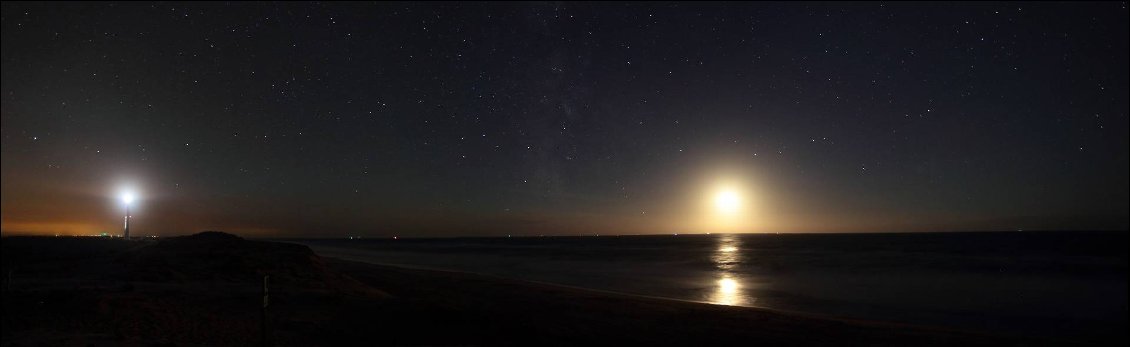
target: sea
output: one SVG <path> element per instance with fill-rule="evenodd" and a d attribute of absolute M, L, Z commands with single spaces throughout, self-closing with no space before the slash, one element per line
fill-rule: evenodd
<path fill-rule="evenodd" d="M 290 240 L 307 245 L 322 256 L 373 263 L 468 272 L 616 292 L 724 305 L 747 306 L 851 319 L 906 323 L 997 334 L 1082 340 L 1126 339 L 1127 333 L 1127 232 L 1023 232 L 1000 232 L 812 234 L 682 234 L 674 235 L 388 239 L 374 238 Z"/>

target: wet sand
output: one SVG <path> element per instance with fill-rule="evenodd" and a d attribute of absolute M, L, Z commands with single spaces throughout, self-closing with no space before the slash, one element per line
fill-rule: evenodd
<path fill-rule="evenodd" d="M 439 314 L 456 318 L 455 325 L 472 328 L 461 338 L 436 341 L 441 344 L 455 344 L 620 345 L 933 345 L 1030 345 L 1042 342 L 905 325 L 843 320 L 756 308 L 716 305 L 612 293 L 507 279 L 483 275 L 443 271 L 414 269 L 332 260 L 331 264 L 361 281 L 381 288 L 400 300 L 422 304 L 444 312 Z"/>

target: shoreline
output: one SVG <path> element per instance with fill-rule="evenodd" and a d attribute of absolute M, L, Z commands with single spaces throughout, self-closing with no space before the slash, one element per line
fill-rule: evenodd
<path fill-rule="evenodd" d="M 416 271 L 455 274 L 482 277 L 497 281 L 514 282 L 518 284 L 524 284 L 553 287 L 568 290 L 572 290 L 624 297 L 630 299 L 637 299 L 656 300 L 734 308 L 739 309 L 748 309 L 809 318 L 863 323 L 867 323 L 936 329 L 961 333 L 984 334 L 979 332 L 918 324 L 857 319 L 800 311 L 794 311 L 761 306 L 719 304 L 702 300 L 695 300 L 634 293 L 564 284 L 552 282 L 524 279 L 473 271 L 459 270 L 395 263 L 384 263 L 353 259 L 347 259 L 337 256 L 330 256 L 318 255 L 325 259 L 331 261 L 358 263 L 372 266 L 385 267 Z"/>
<path fill-rule="evenodd" d="M 781 323 L 789 327 L 758 325 L 763 329 L 773 331 L 729 331 L 738 336 L 775 335 L 782 331 L 792 331 L 795 326 L 807 326 L 809 336 L 795 336 L 791 339 L 770 338 L 771 343 L 810 345 L 864 345 L 881 344 L 914 345 L 1071 345 L 1075 342 L 965 331 L 942 327 L 878 321 L 859 320 L 759 307 L 722 305 L 705 302 L 635 294 L 511 278 L 494 275 L 464 271 L 375 263 L 326 256 L 327 263 L 364 283 L 377 282 L 366 278 L 366 272 L 400 273 L 434 279 L 447 278 L 454 282 L 464 282 L 464 289 L 470 289 L 472 283 L 483 283 L 492 287 L 504 287 L 536 296 L 543 292 L 552 293 L 549 300 L 581 301 L 576 305 L 585 309 L 586 301 L 616 302 L 627 306 L 639 305 L 670 312 L 686 310 L 700 313 L 701 320 L 688 325 L 707 324 L 726 319 L 743 319 Z M 853 340 L 833 342 L 822 334 L 840 335 L 839 329 Z M 644 316 L 656 314 L 650 310 L 616 312 L 628 316 Z M 390 294 L 397 298 L 397 290 L 389 290 Z M 748 343 L 757 343 L 758 337 Z M 733 342 L 746 340 L 727 340 Z"/>

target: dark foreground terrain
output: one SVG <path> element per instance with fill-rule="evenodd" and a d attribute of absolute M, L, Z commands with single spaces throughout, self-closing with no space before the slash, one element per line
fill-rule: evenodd
<path fill-rule="evenodd" d="M 274 345 L 850 345 L 952 345 L 975 346 L 1026 345 L 1065 345 L 1071 342 L 1030 340 L 891 324 L 838 320 L 752 308 L 721 306 L 598 292 L 462 273 L 408 269 L 320 258 L 304 245 L 250 241 L 227 234 L 208 232 L 185 237 L 128 241 L 103 238 L 10 237 L 2 239 L 4 276 L 2 344 L 6 346 L 45 345 L 256 345 L 265 342 Z M 265 334 L 261 322 L 263 275 L 271 275 Z"/>

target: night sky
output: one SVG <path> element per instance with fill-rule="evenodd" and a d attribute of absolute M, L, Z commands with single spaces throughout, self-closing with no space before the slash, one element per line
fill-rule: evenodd
<path fill-rule="evenodd" d="M 449 236 L 755 232 L 821 232 L 1074 229 L 1127 229 L 1130 194 L 1128 183 L 1128 12 L 1126 2 L 1087 4 L 877 4 L 835 5 L 755 4 L 729 6 L 578 4 L 437 5 L 281 4 L 248 5 L 148 4 L 45 5 L 4 2 L 2 12 L 2 227 L 4 234 L 119 234 L 122 208 L 116 197 L 123 188 L 137 191 L 133 235 L 172 235 L 222 229 L 248 236 Z M 723 227 L 709 223 L 702 198 L 719 182 L 741 187 L 744 222 Z"/>

